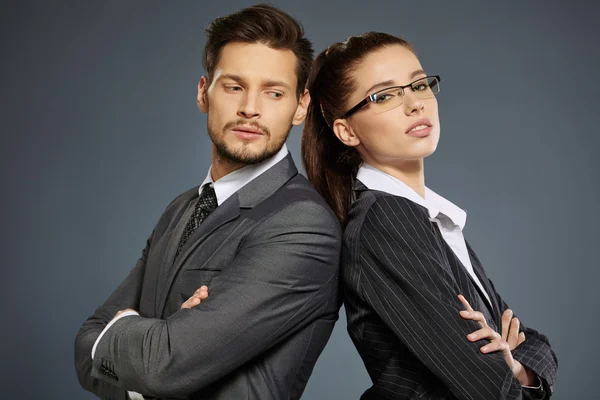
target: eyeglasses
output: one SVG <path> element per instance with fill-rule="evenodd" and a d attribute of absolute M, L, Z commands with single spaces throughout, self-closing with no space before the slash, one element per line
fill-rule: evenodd
<path fill-rule="evenodd" d="M 416 97 L 422 99 L 431 98 L 440 91 L 440 76 L 429 76 L 419 79 L 409 84 L 402 86 L 395 86 L 386 88 L 376 92 L 368 96 L 339 118 L 343 119 L 347 118 L 363 107 L 372 102 L 374 113 L 379 114 L 397 107 L 403 103 L 404 95 L 404 89 L 410 87 Z"/>

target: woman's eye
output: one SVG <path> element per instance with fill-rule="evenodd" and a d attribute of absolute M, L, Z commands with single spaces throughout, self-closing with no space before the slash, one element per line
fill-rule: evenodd
<path fill-rule="evenodd" d="M 394 95 L 392 94 L 381 94 L 383 95 L 378 95 L 375 100 L 376 103 L 379 104 L 384 103 L 388 101 L 394 97 Z"/>

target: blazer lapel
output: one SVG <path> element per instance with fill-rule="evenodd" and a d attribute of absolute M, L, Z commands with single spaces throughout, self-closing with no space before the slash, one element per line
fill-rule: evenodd
<path fill-rule="evenodd" d="M 499 329 L 501 326 L 501 313 L 500 306 L 497 299 L 497 294 L 486 275 L 482 265 L 480 261 L 468 242 L 466 242 L 470 258 L 475 272 L 486 291 L 490 299 L 491 303 L 491 310 L 494 318 Z"/>
<path fill-rule="evenodd" d="M 195 202 L 189 202 L 188 207 L 181 217 L 173 233 L 165 253 L 163 268 L 166 272 L 161 273 L 161 283 L 162 289 L 157 291 L 160 301 L 157 302 L 157 315 L 162 315 L 170 289 L 179 271 L 188 257 L 216 230 L 222 226 L 240 217 L 240 208 L 252 208 L 273 194 L 294 176 L 299 174 L 289 153 L 285 158 L 240 189 L 214 210 L 200 225 L 195 233 L 191 236 L 179 255 L 175 257 L 176 252 L 187 221 L 191 215 Z"/>
<path fill-rule="evenodd" d="M 166 260 L 173 260 L 172 263 L 166 264 L 171 268 L 164 268 L 168 271 L 164 277 L 164 284 L 159 296 L 160 300 L 157 310 L 157 315 L 162 315 L 166 302 L 168 294 L 176 276 L 187 258 L 212 232 L 227 223 L 239 217 L 239 203 L 236 193 L 221 205 L 216 208 L 200 225 L 196 231 L 189 239 L 179 254 L 175 257 L 176 252 L 187 221 L 191 215 L 195 202 L 192 202 L 189 208 L 183 216 L 177 226 L 176 231 L 173 235 L 168 247 Z"/>
<path fill-rule="evenodd" d="M 468 299 L 471 304 L 475 309 L 483 307 L 487 309 L 479 311 L 489 311 L 488 314 L 493 318 L 495 322 L 498 322 L 498 305 L 494 301 L 494 292 L 490 287 L 488 279 L 484 275 L 480 264 L 476 257 L 467 243 L 469 254 L 475 271 L 492 301 L 491 305 L 483 295 L 484 294 L 480 294 L 477 285 L 460 260 L 444 239 L 438 226 L 435 222 L 430 222 L 430 228 L 433 236 L 442 251 L 440 255 L 445 262 L 441 262 L 444 272 L 454 279 L 458 289 L 463 296 Z M 364 191 L 378 192 L 375 190 L 369 189 L 359 180 L 354 180 L 354 194 Z M 428 217 L 428 211 L 420 205 L 415 203 L 425 213 Z"/>
<path fill-rule="evenodd" d="M 160 295 L 164 289 L 164 284 L 169 268 L 172 264 L 176 249 L 184 229 L 185 225 L 191 214 L 195 203 L 193 199 L 198 196 L 198 186 L 187 192 L 174 202 L 177 207 L 170 218 L 169 225 L 164 234 L 168 243 L 162 252 L 162 256 L 158 268 L 154 268 L 146 273 L 154 271 L 155 276 L 150 278 L 149 282 L 156 280 L 154 295 L 152 297 L 156 316 L 160 316 L 159 311 Z"/>

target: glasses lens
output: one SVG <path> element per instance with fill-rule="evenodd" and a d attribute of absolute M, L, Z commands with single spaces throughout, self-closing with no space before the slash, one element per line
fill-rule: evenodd
<path fill-rule="evenodd" d="M 411 87 L 413 92 L 417 97 L 422 98 L 428 98 L 433 96 L 438 93 L 440 89 L 439 80 L 435 77 L 427 77 L 413 83 Z"/>
<path fill-rule="evenodd" d="M 384 112 L 399 106 L 403 100 L 403 93 L 401 88 L 391 88 L 379 92 L 373 95 L 373 99 L 372 103 L 374 112 L 377 114 Z"/>

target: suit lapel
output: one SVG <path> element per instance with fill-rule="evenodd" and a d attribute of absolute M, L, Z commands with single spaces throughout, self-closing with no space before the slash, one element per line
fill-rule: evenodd
<path fill-rule="evenodd" d="M 214 210 L 200 225 L 195 233 L 191 236 L 179 255 L 175 256 L 182 234 L 195 205 L 195 201 L 188 202 L 188 207 L 181 217 L 172 235 L 164 256 L 161 277 L 159 285 L 162 289 L 156 291 L 160 299 L 157 303 L 157 315 L 162 316 L 170 289 L 179 271 L 188 257 L 216 230 L 228 223 L 237 219 L 240 215 L 240 208 L 252 208 L 273 194 L 287 182 L 298 173 L 290 154 L 288 154 L 285 158 L 240 189 Z"/>
<path fill-rule="evenodd" d="M 498 327 L 501 327 L 501 315 L 500 306 L 497 300 L 497 296 L 495 291 L 485 273 L 482 265 L 480 261 L 468 242 L 466 242 L 470 258 L 475 272 L 487 293 L 490 299 L 491 303 L 491 312 L 496 323 Z"/>
<path fill-rule="evenodd" d="M 467 243 L 468 252 L 476 274 L 484 286 L 490 297 L 492 304 L 490 304 L 480 290 L 470 274 L 451 248 L 444 239 L 439 227 L 435 222 L 430 222 L 430 228 L 434 239 L 442 252 L 440 255 L 444 259 L 441 265 L 445 272 L 449 274 L 453 278 L 460 293 L 468 299 L 474 309 L 478 309 L 485 313 L 495 321 L 498 322 L 498 306 L 494 299 L 494 294 L 478 260 Z M 359 180 L 355 180 L 354 185 L 354 192 L 368 191 L 379 192 L 375 190 L 369 189 Z M 418 206 L 429 219 L 429 216 L 427 209 L 419 204 L 413 203 Z"/>
<path fill-rule="evenodd" d="M 479 311 L 485 311 L 480 309 L 483 306 L 492 311 L 483 298 L 482 298 L 477 290 L 476 284 L 462 262 L 445 240 L 442 235 L 437 224 L 433 223 L 435 227 L 439 244 L 445 249 L 447 260 L 459 290 L 462 295 L 469 301 L 473 308 Z"/>
<path fill-rule="evenodd" d="M 165 280 L 169 269 L 168 266 L 172 265 L 172 261 L 177 247 L 172 245 L 174 243 L 178 244 L 182 234 L 184 227 L 192 212 L 195 204 L 194 198 L 198 196 L 198 186 L 187 192 L 174 202 L 178 203 L 175 210 L 172 214 L 171 219 L 165 233 L 165 239 L 169 241 L 160 255 L 161 259 L 158 268 L 154 269 L 155 277 L 156 281 L 154 295 L 152 296 L 155 315 L 158 316 L 159 312 L 160 295 L 164 289 Z M 149 283 L 155 280 L 150 278 Z"/>
<path fill-rule="evenodd" d="M 164 284 L 160 293 L 160 301 L 157 305 L 158 316 L 162 315 L 166 302 L 169 291 L 177 274 L 190 254 L 215 230 L 227 223 L 234 220 L 239 217 L 239 202 L 236 194 L 234 194 L 224 203 L 216 208 L 200 225 L 196 231 L 188 240 L 177 257 L 175 257 L 180 240 L 188 220 L 191 215 L 195 202 L 191 203 L 189 208 L 183 216 L 177 226 L 176 231 L 173 235 L 166 251 L 166 258 L 169 262 L 164 267 L 166 273 L 163 279 Z"/>

